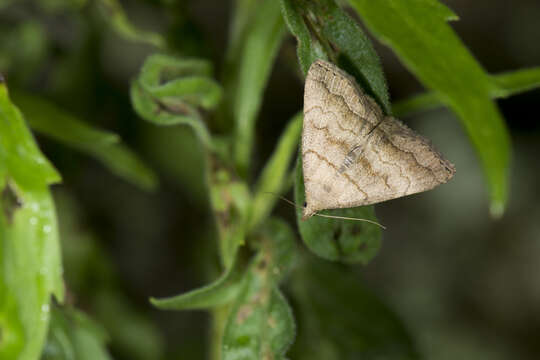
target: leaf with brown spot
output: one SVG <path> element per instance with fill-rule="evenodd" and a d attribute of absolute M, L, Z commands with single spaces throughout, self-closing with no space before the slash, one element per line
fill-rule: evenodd
<path fill-rule="evenodd" d="M 223 360 L 258 359 L 283 359 L 286 352 L 294 337 L 294 323 L 290 308 L 277 286 L 293 263 L 294 234 L 287 224 L 276 219 L 271 219 L 262 229 L 260 236 L 260 250 L 244 277 L 243 287 L 232 308 L 227 322 L 223 339 L 222 356 Z"/>
<path fill-rule="evenodd" d="M 302 220 L 302 211 L 300 207 L 297 211 L 297 222 L 302 240 L 312 252 L 325 259 L 350 263 L 358 263 L 367 264 L 377 253 L 380 247 L 382 234 L 380 228 L 369 223 L 312 216 L 307 220 Z M 326 210 L 322 212 L 324 214 L 366 219 L 376 221 L 373 205 L 354 208 L 330 210 Z M 302 205 L 305 201 L 301 159 L 297 164 L 295 184 L 295 202 Z"/>
<path fill-rule="evenodd" d="M 9 226 L 13 223 L 13 219 L 16 211 L 22 207 L 23 203 L 22 199 L 18 196 L 15 190 L 12 185 L 8 181 L 1 193 L 0 200 L 1 206 Z"/>

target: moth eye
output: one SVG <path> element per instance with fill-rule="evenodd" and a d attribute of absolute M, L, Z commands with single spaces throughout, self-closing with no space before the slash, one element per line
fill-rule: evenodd
<path fill-rule="evenodd" d="M 307 207 L 307 202 L 304 202 L 303 205 L 305 207 Z"/>

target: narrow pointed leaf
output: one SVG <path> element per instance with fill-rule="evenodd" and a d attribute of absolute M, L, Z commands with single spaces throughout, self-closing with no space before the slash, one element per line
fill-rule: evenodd
<path fill-rule="evenodd" d="M 490 76 L 491 81 L 497 85 L 491 89 L 491 99 L 505 98 L 538 88 L 540 87 L 540 67 L 512 71 Z M 410 115 L 414 113 L 428 110 L 444 106 L 443 101 L 433 92 L 422 94 L 397 102 L 393 105 L 393 109 L 395 116 L 402 117 Z"/>
<path fill-rule="evenodd" d="M 502 73 L 491 77 L 492 82 L 496 85 L 492 90 L 497 91 L 491 95 L 495 98 L 503 97 L 503 98 L 515 95 L 520 93 L 539 88 L 540 86 L 540 67 L 535 67 Z"/>
<path fill-rule="evenodd" d="M 500 113 L 495 105 L 490 99 L 492 93 L 499 89 L 470 53 L 446 21 L 458 19 L 453 12 L 436 0 L 411 1 L 401 0 L 383 0 L 374 2 L 369 0 L 349 0 L 369 29 L 384 43 L 390 46 L 409 69 L 452 110 L 456 113 L 466 130 L 478 154 L 487 179 L 491 200 L 491 213 L 495 216 L 502 214 L 507 200 L 510 154 L 510 143 L 508 133 Z"/>
<path fill-rule="evenodd" d="M 302 126 L 302 115 L 298 113 L 289 123 L 283 134 L 279 140 L 275 150 L 262 172 L 256 186 L 256 192 L 253 200 L 249 228 L 255 227 L 269 215 L 276 202 L 279 200 L 278 196 L 283 190 L 287 179 L 288 171 L 291 162 L 297 149 Z"/>
<path fill-rule="evenodd" d="M 284 25 L 281 16 L 278 2 L 274 0 L 262 0 L 254 13 L 245 37 L 243 46 L 236 64 L 238 77 L 230 85 L 230 89 L 234 92 L 229 100 L 232 104 L 233 114 L 235 125 L 235 161 L 241 174 L 246 175 L 252 152 L 256 119 L 262 102 L 263 93 L 267 83 L 274 60 L 282 40 L 284 32 Z"/>
<path fill-rule="evenodd" d="M 25 110 L 25 116 L 32 129 L 67 146 L 78 150 L 98 159 L 115 174 L 145 189 L 154 189 L 157 185 L 157 178 L 154 172 L 134 153 L 127 147 L 121 143 L 118 135 L 92 127 L 69 113 L 49 102 L 37 97 L 17 91 L 13 97 L 15 103 Z"/>
<path fill-rule="evenodd" d="M 229 303 L 237 297 L 241 288 L 242 282 L 242 268 L 238 259 L 221 277 L 214 282 L 201 288 L 176 296 L 165 298 L 151 298 L 150 301 L 155 307 L 165 310 L 208 309 Z"/>

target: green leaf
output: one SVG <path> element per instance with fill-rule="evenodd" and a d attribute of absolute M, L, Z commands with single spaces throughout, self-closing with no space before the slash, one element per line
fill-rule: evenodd
<path fill-rule="evenodd" d="M 166 42 L 162 35 L 157 33 L 141 30 L 136 27 L 130 22 L 120 4 L 117 0 L 99 0 L 97 3 L 103 16 L 110 24 L 113 29 L 120 35 L 127 40 L 148 44 L 156 47 L 162 49 L 166 48 Z"/>
<path fill-rule="evenodd" d="M 299 42 L 298 54 L 300 63 L 304 73 L 315 58 L 321 57 L 318 48 L 322 48 L 327 57 L 354 76 L 367 93 L 374 97 L 384 111 L 389 114 L 391 109 L 386 83 L 379 59 L 370 41 L 358 25 L 332 0 L 309 1 L 305 0 L 283 0 L 283 10 L 291 31 L 297 38 Z M 306 32 L 307 28 L 311 30 L 309 36 Z M 303 23 L 299 23 L 302 18 Z"/>
<path fill-rule="evenodd" d="M 298 114 L 292 118 L 280 139 L 270 159 L 265 166 L 256 185 L 256 191 L 253 199 L 250 223 L 248 229 L 254 228 L 268 216 L 278 199 L 278 195 L 283 191 L 287 180 L 287 172 L 293 157 L 297 149 L 302 127 L 302 115 Z"/>
<path fill-rule="evenodd" d="M 205 60 L 195 59 L 184 59 L 162 54 L 153 54 L 146 59 L 141 69 L 139 77 L 139 82 L 144 90 L 165 103 L 165 105 L 178 106 L 183 103 L 194 106 L 199 106 L 205 109 L 211 109 L 217 105 L 221 96 L 221 90 L 219 86 L 215 81 L 211 79 L 212 69 L 211 63 Z"/>
<path fill-rule="evenodd" d="M 289 306 L 280 291 L 276 288 L 272 288 L 261 301 L 248 300 L 249 298 L 253 299 L 260 291 L 255 280 L 249 279 L 245 290 L 245 295 L 233 310 L 225 331 L 222 350 L 224 360 L 271 359 L 285 359 L 285 354 L 293 340 L 295 331 L 294 320 Z"/>
<path fill-rule="evenodd" d="M 311 64 L 318 59 L 327 57 L 318 42 L 313 39 L 307 26 L 303 19 L 303 11 L 300 2 L 295 0 L 280 0 L 283 17 L 290 31 L 297 38 L 297 54 L 300 66 L 304 74 L 306 74 Z"/>
<path fill-rule="evenodd" d="M 381 244 L 381 230 L 377 225 L 359 221 L 336 219 L 314 216 L 306 220 L 302 220 L 302 208 L 297 208 L 297 221 L 302 239 L 308 248 L 320 257 L 330 260 L 337 260 L 348 263 L 358 263 L 367 264 L 377 253 Z M 373 206 L 363 206 L 354 208 L 329 210 L 320 212 L 327 215 L 340 216 L 377 221 Z M 305 194 L 301 158 L 299 157 L 296 169 L 295 200 L 296 204 L 305 204 Z"/>
<path fill-rule="evenodd" d="M 292 314 L 289 306 L 277 287 L 278 282 L 287 274 L 293 263 L 293 256 L 294 236 L 292 230 L 282 221 L 272 218 L 261 231 L 260 237 L 260 251 L 245 275 L 241 292 L 231 310 L 225 329 L 222 348 L 222 358 L 226 360 L 249 359 L 283 359 L 286 351 L 292 342 L 295 330 Z"/>
<path fill-rule="evenodd" d="M 242 268 L 238 259 L 226 271 L 221 277 L 214 282 L 206 286 L 186 293 L 171 297 L 158 299 L 151 297 L 150 302 L 156 307 L 163 310 L 207 309 L 226 304 L 232 301 L 238 296 L 242 283 Z"/>
<path fill-rule="evenodd" d="M 120 138 L 115 134 L 94 128 L 81 121 L 71 114 L 44 100 L 37 97 L 19 92 L 15 92 L 12 97 L 15 103 L 25 109 L 26 118 L 32 129 L 61 143 L 85 153 L 98 159 L 115 174 L 145 189 L 154 189 L 157 185 L 157 178 L 154 172 L 148 167 L 127 147 L 120 143 Z"/>
<path fill-rule="evenodd" d="M 60 176 L 39 150 L 19 110 L 10 101 L 5 83 L 0 76 L 0 280 L 0 359 L 34 359 L 39 356 L 45 339 L 50 313 L 50 298 L 52 293 L 62 302 L 64 293 L 55 208 L 47 185 L 60 181 Z"/>
<path fill-rule="evenodd" d="M 62 308 L 54 306 L 51 313 L 51 321 L 47 341 L 40 360 L 112 360 L 106 349 L 106 343 L 108 339 L 104 329 L 81 312 L 72 308 Z"/>
<path fill-rule="evenodd" d="M 227 52 L 227 56 L 231 61 L 238 56 L 245 38 L 247 29 L 248 29 L 252 15 L 259 4 L 258 5 L 258 0 L 236 0 L 233 2 L 234 7 L 232 17 L 229 34 L 229 42 Z"/>
<path fill-rule="evenodd" d="M 494 99 L 508 97 L 540 87 L 540 67 L 523 69 L 490 76 L 491 80 L 496 86 L 491 89 L 491 97 Z M 393 109 L 395 116 L 402 117 L 418 112 L 440 107 L 443 106 L 443 102 L 435 93 L 431 92 L 412 97 L 412 98 L 397 102 L 393 105 Z"/>
<path fill-rule="evenodd" d="M 492 88 L 497 92 L 492 94 L 492 97 L 497 98 L 501 97 L 504 98 L 511 96 L 540 87 L 540 67 L 535 67 L 502 73 L 491 77 L 491 81 L 497 85 Z"/>
<path fill-rule="evenodd" d="M 190 125 L 204 145 L 211 146 L 211 137 L 203 120 L 199 108 L 210 110 L 217 106 L 221 98 L 221 88 L 211 77 L 211 65 L 208 61 L 193 59 L 181 59 L 161 54 L 154 54 L 147 58 L 142 68 L 139 77 L 131 84 L 131 97 L 133 105 L 138 114 L 146 120 L 161 125 L 170 125 L 183 124 Z"/>
<path fill-rule="evenodd" d="M 235 0 L 233 3 L 227 48 L 224 62 L 222 66 L 221 79 L 224 89 L 223 94 L 224 99 L 219 110 L 216 114 L 216 120 L 215 118 L 216 127 L 222 131 L 226 131 L 231 128 L 234 118 L 233 114 L 234 100 L 237 87 L 239 74 L 241 70 L 239 64 L 242 59 L 241 56 L 247 35 L 251 32 L 251 27 L 256 9 L 259 4 L 259 0 Z"/>
<path fill-rule="evenodd" d="M 510 141 L 502 117 L 494 103 L 490 99 L 491 95 L 498 88 L 470 53 L 446 21 L 458 19 L 454 13 L 436 0 L 409 1 L 401 0 L 382 0 L 377 2 L 366 0 L 349 0 L 370 30 L 384 43 L 390 46 L 409 69 L 451 109 L 458 115 L 478 153 L 487 178 L 491 196 L 491 211 L 494 216 L 502 214 L 507 200 L 510 151 Z"/>
<path fill-rule="evenodd" d="M 367 291 L 357 277 L 348 270 L 337 265 L 311 258 L 304 261 L 291 275 L 290 282 L 291 295 L 294 300 L 298 321 L 297 339 L 291 350 L 291 358 L 299 360 L 388 359 L 410 360 L 419 358 L 410 336 L 397 316 L 374 296 Z"/>
<path fill-rule="evenodd" d="M 233 93 L 229 95 L 232 106 L 235 125 L 235 161 L 241 175 L 246 175 L 252 154 L 253 140 L 256 119 L 262 100 L 263 92 L 269 77 L 270 71 L 284 34 L 284 25 L 280 14 L 279 3 L 274 0 L 262 0 L 259 5 L 254 11 L 253 19 L 246 31 L 243 47 L 240 52 L 236 71 L 238 75 L 234 82 L 229 86 Z"/>

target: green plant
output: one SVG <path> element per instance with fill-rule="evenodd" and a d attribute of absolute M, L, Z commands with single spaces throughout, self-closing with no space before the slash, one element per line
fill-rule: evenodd
<path fill-rule="evenodd" d="M 351 275 L 347 268 L 326 261 L 366 264 L 379 252 L 382 231 L 372 225 L 317 217 L 304 222 L 297 209 L 299 234 L 310 252 L 300 249 L 292 225 L 271 214 L 281 194 L 287 193 L 294 186 L 296 204 L 303 204 L 303 183 L 299 162 L 295 162 L 302 124 L 301 113 L 292 117 L 259 174 L 254 176 L 255 128 L 269 75 L 288 30 L 296 39 L 298 60 L 302 76 L 317 57 L 331 60 L 351 73 L 386 113 L 400 117 L 444 105 L 457 115 L 475 148 L 486 177 L 493 216 L 502 216 L 507 200 L 510 154 L 510 140 L 502 117 L 492 99 L 513 95 L 540 86 L 540 67 L 496 75 L 487 74 L 446 22 L 458 17 L 438 1 L 350 0 L 343 5 L 350 6 L 376 38 L 389 47 L 430 92 L 392 105 L 380 61 L 368 37 L 354 19 L 335 0 L 236 0 L 234 4 L 227 49 L 219 77 L 213 74 L 214 63 L 189 53 L 190 43 L 183 48 L 161 34 L 142 31 L 131 24 L 117 0 L 89 1 L 46 1 L 41 4 L 48 12 L 59 7 L 73 7 L 80 14 L 90 7 L 97 18 L 127 40 L 152 46 L 152 51 L 131 83 L 130 93 L 133 109 L 145 120 L 159 126 L 189 126 L 197 137 L 202 154 L 205 185 L 216 230 L 215 235 L 222 276 L 207 286 L 169 298 L 150 299 L 153 305 L 164 310 L 206 309 L 212 316 L 210 348 L 211 359 L 284 359 L 289 351 L 293 359 L 327 359 L 364 358 L 414 359 L 420 358 L 407 331 L 398 318 Z M 77 358 L 107 359 L 103 346 L 107 338 L 102 329 L 69 305 L 64 307 L 51 302 L 52 294 L 61 305 L 64 295 L 56 215 L 49 187 L 62 179 L 38 148 L 30 130 L 96 158 L 117 175 L 149 191 L 157 186 L 157 176 L 114 134 L 89 125 L 40 97 L 18 89 L 8 92 L 4 78 L 0 84 L 0 185 L 2 210 L 0 214 L 0 359 L 22 359 Z M 37 63 L 27 60 L 46 52 L 38 46 L 17 49 L 14 45 L 28 38 L 45 45 L 39 22 L 32 19 L 14 28 L 0 45 L 0 71 L 8 70 L 12 81 L 23 83 Z M 373 206 L 326 212 L 328 213 L 376 220 Z M 298 311 L 294 315 L 281 288 L 286 288 Z M 24 71 L 16 72 L 17 55 L 24 60 Z M 74 70 L 86 59 L 70 59 Z M 295 318 L 305 325 L 296 332 Z M 168 5 L 169 11 L 180 11 L 181 6 Z M 9 2 L 0 2 L 0 6 L 9 9 Z M 59 71 L 70 71 L 68 64 Z"/>

